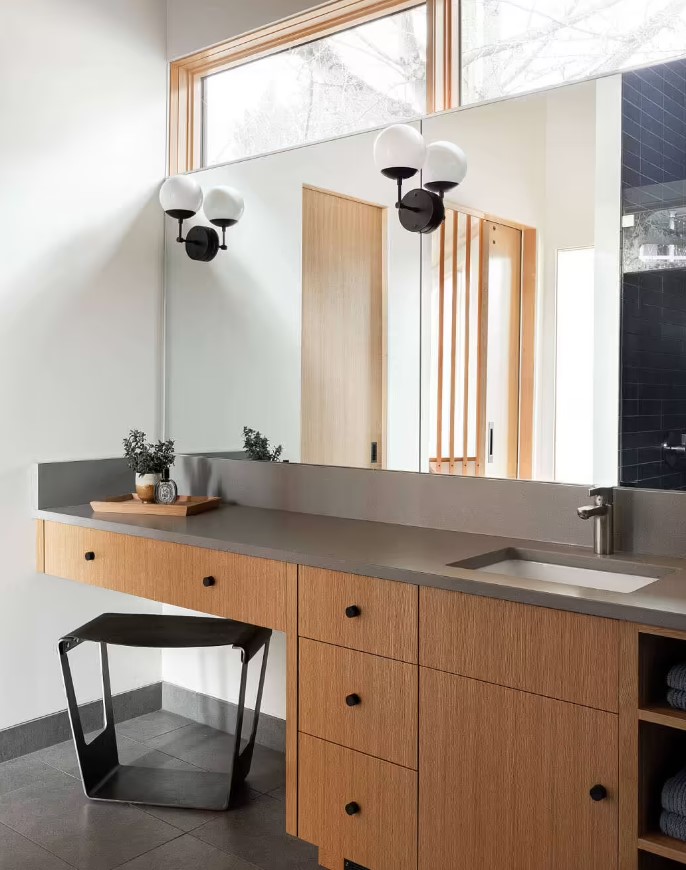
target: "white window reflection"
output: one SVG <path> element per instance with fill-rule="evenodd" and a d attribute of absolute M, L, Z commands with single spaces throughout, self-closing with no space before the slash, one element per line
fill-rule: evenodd
<path fill-rule="evenodd" d="M 532 90 L 627 68 L 661 62 L 683 54 L 686 41 L 686 3 L 682 0 L 462 0 L 462 103 L 467 104 Z"/>
<path fill-rule="evenodd" d="M 426 112 L 426 5 L 422 5 L 207 77 L 204 82 L 204 165 L 210 165 L 371 128 L 421 115 Z"/>

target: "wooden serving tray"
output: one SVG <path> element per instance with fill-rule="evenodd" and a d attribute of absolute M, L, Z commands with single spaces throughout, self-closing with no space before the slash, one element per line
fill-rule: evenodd
<path fill-rule="evenodd" d="M 111 497 L 101 501 L 91 501 L 91 507 L 94 512 L 166 516 L 189 516 L 205 512 L 215 508 L 220 504 L 222 498 L 216 497 L 188 496 L 179 496 L 174 504 L 143 503 L 136 494 L 124 494 L 126 495 Z"/>

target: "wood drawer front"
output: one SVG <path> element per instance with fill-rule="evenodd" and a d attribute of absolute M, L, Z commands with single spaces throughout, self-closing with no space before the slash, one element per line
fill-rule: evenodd
<path fill-rule="evenodd" d="M 442 590 L 422 588 L 420 614 L 420 665 L 612 712 L 618 711 L 619 629 L 617 621 Z"/>
<path fill-rule="evenodd" d="M 411 663 L 417 663 L 418 588 L 413 585 L 301 566 L 299 573 L 299 634 L 306 637 Z M 359 608 L 360 614 L 352 618 L 346 617 L 346 609 L 351 605 Z"/>
<path fill-rule="evenodd" d="M 417 769 L 418 667 L 414 665 L 301 638 L 299 666 L 299 727 L 301 731 L 406 767 Z M 359 695 L 360 703 L 349 707 L 345 699 L 351 695 Z"/>
<path fill-rule="evenodd" d="M 223 552 L 56 523 L 45 522 L 45 573 L 211 614 L 281 630 L 286 631 L 286 563 L 282 563 Z M 203 585 L 203 577 L 212 576 L 216 583 L 208 588 Z M 85 553 L 91 551 L 96 557 L 91 561 L 85 560 Z"/>
<path fill-rule="evenodd" d="M 301 733 L 299 737 L 299 837 L 320 846 L 320 860 L 325 854 L 328 870 L 343 870 L 343 862 L 346 858 L 374 870 L 417 870 L 417 772 L 395 765 Z M 359 804 L 359 813 L 349 816 L 344 808 L 351 802 Z"/>

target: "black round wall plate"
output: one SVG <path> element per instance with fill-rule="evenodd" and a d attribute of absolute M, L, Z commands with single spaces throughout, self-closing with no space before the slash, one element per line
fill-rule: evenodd
<path fill-rule="evenodd" d="M 440 226 L 445 217 L 445 211 L 443 201 L 440 196 L 422 188 L 410 190 L 402 199 L 399 211 L 399 218 L 403 227 L 410 232 L 431 233 Z"/>
<path fill-rule="evenodd" d="M 185 245 L 188 256 L 192 259 L 197 261 L 208 262 L 214 259 L 219 249 L 219 238 L 217 233 L 214 229 L 203 226 L 194 226 L 187 232 Z"/>

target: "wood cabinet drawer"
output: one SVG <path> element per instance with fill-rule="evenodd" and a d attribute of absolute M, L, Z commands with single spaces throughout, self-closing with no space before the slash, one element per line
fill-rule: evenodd
<path fill-rule="evenodd" d="M 375 870 L 417 870 L 417 773 L 407 769 L 301 733 L 299 740 L 299 837 L 320 846 L 320 862 L 330 870 L 343 870 L 344 858 Z M 357 812 L 349 816 L 346 807 Z"/>
<path fill-rule="evenodd" d="M 403 661 L 417 663 L 418 588 L 413 585 L 301 566 L 299 574 L 299 634 L 306 637 Z"/>
<path fill-rule="evenodd" d="M 443 590 L 422 588 L 420 614 L 420 665 L 612 712 L 618 710 L 619 631 L 617 621 Z"/>
<path fill-rule="evenodd" d="M 299 675 L 299 727 L 301 731 L 404 766 L 417 769 L 418 667 L 414 665 L 302 638 L 300 642 Z"/>
<path fill-rule="evenodd" d="M 45 522 L 45 573 L 199 611 L 284 631 L 286 627 L 286 564 L 229 553 L 55 523 Z M 213 578 L 213 585 L 205 586 L 202 580 L 207 577 Z M 86 560 L 86 553 L 93 554 L 93 559 Z"/>

